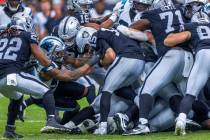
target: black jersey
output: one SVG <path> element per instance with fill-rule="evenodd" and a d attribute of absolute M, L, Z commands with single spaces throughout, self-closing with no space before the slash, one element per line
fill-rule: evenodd
<path fill-rule="evenodd" d="M 105 52 L 106 49 L 108 49 L 108 48 L 104 48 L 103 42 L 104 41 L 113 49 L 118 56 L 130 58 L 139 59 L 144 59 L 143 55 L 143 51 L 141 47 L 140 47 L 138 42 L 127 37 L 122 34 L 116 30 L 112 29 L 111 30 L 105 29 L 102 28 L 102 29 L 98 31 L 95 35 L 97 39 L 93 39 L 95 38 L 93 35 L 92 40 L 96 40 L 91 42 L 95 42 L 96 50 L 100 50 L 103 52 Z"/>
<path fill-rule="evenodd" d="M 190 40 L 193 47 L 196 53 L 200 50 L 203 49 L 210 49 L 210 24 L 208 23 L 203 24 L 201 23 L 187 23 L 189 24 L 184 24 L 184 30 L 191 32 L 191 40 Z"/>
<path fill-rule="evenodd" d="M 38 44 L 36 35 L 32 33 L 23 31 L 18 31 L 13 35 L 5 34 L 1 36 L 0 37 L 0 75 L 2 76 L 7 74 L 16 73 L 17 73 L 23 70 L 25 63 L 29 61 L 30 59 L 31 54 L 31 50 L 30 45 L 34 43 L 37 44 Z"/>
<path fill-rule="evenodd" d="M 89 23 L 90 15 L 89 11 L 79 11 L 81 12 L 76 12 L 75 14 L 75 18 L 77 18 L 80 23 L 80 25 L 88 24 Z"/>
<path fill-rule="evenodd" d="M 146 19 L 150 21 L 151 25 L 151 29 L 153 34 L 155 38 L 157 49 L 158 55 L 161 56 L 165 54 L 170 48 L 165 46 L 164 44 L 164 40 L 167 36 L 168 34 L 176 32 L 179 32 L 179 28 L 175 28 L 185 23 L 185 19 L 183 17 L 183 12 L 181 8 L 180 7 L 172 6 L 166 6 L 168 7 L 164 7 L 147 11 L 143 12 L 142 17 L 142 19 Z M 176 47 L 181 47 L 188 50 L 188 48 L 186 44 L 180 44 L 180 45 Z"/>

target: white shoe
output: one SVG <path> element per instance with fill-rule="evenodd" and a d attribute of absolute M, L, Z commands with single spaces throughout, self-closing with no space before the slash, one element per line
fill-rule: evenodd
<path fill-rule="evenodd" d="M 117 113 L 116 115 L 115 113 L 114 119 L 116 123 L 120 134 L 121 134 L 127 131 L 128 123 L 129 125 L 129 120 L 127 116 L 128 115 L 125 115 L 121 113 Z"/>
<path fill-rule="evenodd" d="M 122 134 L 122 135 L 126 136 L 133 135 L 142 135 L 150 133 L 150 130 L 148 126 L 146 125 L 139 124 L 133 129 L 129 130 Z"/>
<path fill-rule="evenodd" d="M 106 135 L 107 133 L 107 125 L 108 127 L 107 122 L 101 122 L 100 124 L 99 122 L 99 126 L 98 129 L 95 130 L 93 134 L 98 135 Z"/>
<path fill-rule="evenodd" d="M 72 121 L 71 121 L 67 123 L 63 126 L 69 129 L 73 129 L 77 127 Z"/>
<path fill-rule="evenodd" d="M 185 132 L 186 124 L 186 119 L 182 119 L 178 117 L 176 120 L 175 133 L 175 135 L 179 135 L 182 136 L 186 135 L 186 130 Z"/>

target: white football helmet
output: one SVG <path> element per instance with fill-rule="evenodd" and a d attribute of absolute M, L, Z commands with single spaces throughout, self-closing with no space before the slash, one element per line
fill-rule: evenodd
<path fill-rule="evenodd" d="M 6 5 L 12 12 L 16 12 L 21 4 L 22 2 L 22 0 L 8 0 L 6 1 Z"/>
<path fill-rule="evenodd" d="M 70 16 L 65 17 L 61 22 L 60 22 L 58 30 L 58 34 L 60 38 L 64 41 L 66 45 L 71 46 L 75 43 L 75 38 L 80 28 L 80 24 L 78 20 L 74 17 Z"/>
<path fill-rule="evenodd" d="M 32 19 L 30 16 L 24 13 L 20 12 L 16 13 L 16 14 L 12 16 L 11 21 L 11 27 L 14 28 L 18 29 L 19 30 L 23 30 L 29 32 L 31 32 L 33 30 Z"/>
<path fill-rule="evenodd" d="M 93 28 L 89 27 L 85 27 L 81 28 L 76 37 L 76 41 L 77 47 L 78 52 L 82 54 L 86 52 L 84 51 L 87 49 L 89 49 L 90 45 L 89 41 L 94 33 L 98 31 L 97 30 Z"/>
<path fill-rule="evenodd" d="M 198 12 L 194 14 L 191 19 L 191 22 L 202 23 L 210 23 L 210 20 L 207 14 L 203 12 Z"/>
<path fill-rule="evenodd" d="M 52 60 L 56 62 L 62 62 L 64 54 L 66 47 L 63 41 L 57 37 L 52 36 L 48 36 L 44 38 L 43 38 L 39 44 L 40 48 L 42 48 L 42 49 L 48 57 Z"/>

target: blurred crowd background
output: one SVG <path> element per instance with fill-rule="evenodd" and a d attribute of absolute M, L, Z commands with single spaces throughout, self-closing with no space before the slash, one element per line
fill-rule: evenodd
<path fill-rule="evenodd" d="M 36 30 L 38 34 L 40 39 L 50 34 L 55 26 L 59 24 L 60 22 L 68 13 L 66 6 L 66 0 L 24 0 L 24 5 L 29 7 L 32 9 L 33 15 L 33 21 L 36 26 Z M 91 12 L 91 18 L 94 18 L 103 17 L 111 13 L 112 10 L 114 6 L 119 0 L 93 0 L 94 2 L 90 14 Z M 0 5 L 4 5 L 5 1 L 6 0 L 0 0 Z"/>

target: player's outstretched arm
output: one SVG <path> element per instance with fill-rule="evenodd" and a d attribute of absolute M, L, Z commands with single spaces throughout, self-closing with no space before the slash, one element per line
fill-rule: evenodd
<path fill-rule="evenodd" d="M 183 31 L 185 32 L 176 33 L 172 33 L 168 35 L 164 41 L 164 45 L 170 47 L 177 47 L 175 46 L 181 43 L 184 43 L 185 42 L 191 38 L 191 33 L 188 31 Z"/>
<path fill-rule="evenodd" d="M 130 25 L 130 28 L 142 31 L 144 31 L 148 29 L 150 29 L 151 24 L 149 20 L 145 19 L 140 19 L 142 20 L 139 20 Z"/>
<path fill-rule="evenodd" d="M 87 64 L 85 64 L 85 65 L 73 71 L 67 70 L 63 65 L 62 67 L 59 71 L 59 69 L 52 69 L 52 70 L 48 72 L 52 77 L 57 79 L 61 81 L 73 81 L 78 79 L 82 76 L 89 74 L 92 70 L 91 66 L 90 66 Z"/>
<path fill-rule="evenodd" d="M 148 37 L 147 34 L 141 31 L 134 29 L 121 25 L 120 24 L 117 28 L 118 32 L 119 31 L 126 36 L 133 39 L 140 41 L 148 41 Z"/>
<path fill-rule="evenodd" d="M 39 61 L 42 66 L 47 67 L 51 64 L 51 60 L 49 59 L 48 58 L 37 44 L 31 44 L 31 49 L 32 53 L 37 60 Z"/>

